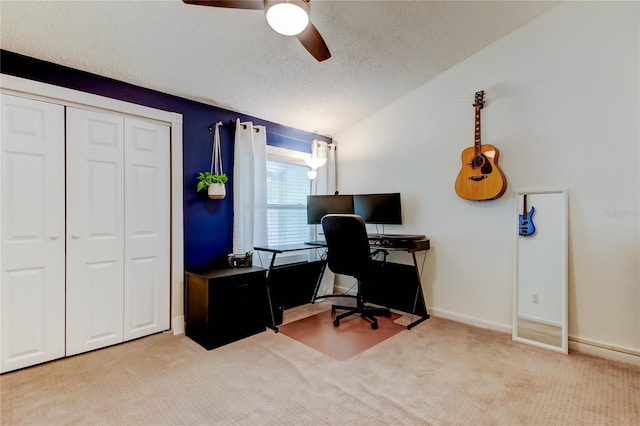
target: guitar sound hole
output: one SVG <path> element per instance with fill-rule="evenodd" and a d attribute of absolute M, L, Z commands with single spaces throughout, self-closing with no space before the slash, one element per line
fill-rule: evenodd
<path fill-rule="evenodd" d="M 477 168 L 482 167 L 485 163 L 485 158 L 483 155 L 479 155 L 475 157 L 474 157 L 471 163 L 473 169 Z"/>
<path fill-rule="evenodd" d="M 474 169 L 480 168 L 481 173 L 485 175 L 492 173 L 492 168 L 491 164 L 485 156 L 482 154 L 473 158 L 470 164 L 473 170 Z M 477 179 L 480 180 L 482 179 Z"/>

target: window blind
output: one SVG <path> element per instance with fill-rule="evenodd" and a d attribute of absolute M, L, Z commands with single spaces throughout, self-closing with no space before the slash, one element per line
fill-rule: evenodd
<path fill-rule="evenodd" d="M 268 245 L 274 245 L 287 244 L 304 242 L 309 239 L 309 228 L 306 215 L 306 198 L 310 193 L 310 182 L 307 176 L 308 167 L 290 162 L 267 160 L 267 211 L 268 233 Z"/>

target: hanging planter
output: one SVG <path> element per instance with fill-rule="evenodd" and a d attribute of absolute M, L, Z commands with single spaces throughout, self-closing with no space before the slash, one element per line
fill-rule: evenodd
<path fill-rule="evenodd" d="M 214 199 L 223 199 L 226 195 L 226 189 L 225 185 L 228 179 L 227 175 L 223 172 L 222 165 L 220 142 L 219 131 L 218 127 L 223 123 L 219 122 L 215 124 L 215 130 L 213 140 L 213 146 L 210 172 L 200 172 L 197 178 L 198 179 L 197 192 L 207 188 L 209 198 Z M 212 133 L 212 127 L 209 127 L 210 133 Z"/>
<path fill-rule="evenodd" d="M 209 198 L 216 199 L 220 199 L 225 197 L 226 193 L 225 183 L 226 183 L 228 179 L 225 173 L 217 174 L 209 172 L 200 172 L 197 178 L 198 179 L 197 192 L 207 188 Z"/>
<path fill-rule="evenodd" d="M 224 184 L 222 183 L 215 183 L 208 186 L 208 194 L 209 198 L 214 199 L 221 199 L 225 197 L 226 195 L 226 189 Z"/>

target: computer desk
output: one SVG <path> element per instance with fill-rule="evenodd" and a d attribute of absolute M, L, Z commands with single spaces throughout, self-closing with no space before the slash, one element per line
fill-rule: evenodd
<path fill-rule="evenodd" d="M 267 270 L 267 295 L 270 318 L 267 327 L 278 333 L 274 311 L 272 294 L 272 290 L 270 284 L 271 280 L 269 278 L 274 268 L 277 255 L 291 252 L 307 250 L 314 250 L 326 248 L 326 245 L 321 244 L 301 243 L 293 243 L 295 244 L 290 244 L 266 246 L 258 246 L 254 247 L 254 251 L 260 251 L 268 253 L 272 253 Z M 326 266 L 326 262 L 323 258 L 322 268 L 314 292 L 312 299 L 314 303 L 320 281 L 322 277 Z"/>
<path fill-rule="evenodd" d="M 405 252 L 411 255 L 413 264 L 413 269 L 416 279 L 416 287 L 411 307 L 411 311 L 407 312 L 404 307 L 396 306 L 387 306 L 390 308 L 400 310 L 411 314 L 410 321 L 406 329 L 410 330 L 430 317 L 428 313 L 424 296 L 421 279 L 426 261 L 426 253 L 422 260 L 420 267 L 415 253 L 421 252 L 427 252 L 430 248 L 430 240 L 427 238 L 403 240 L 400 234 L 393 238 L 383 235 L 376 238 L 370 238 L 371 248 L 377 250 L 382 250 L 388 252 Z M 417 315 L 418 317 L 414 322 L 414 319 Z"/>
<path fill-rule="evenodd" d="M 398 238 L 387 239 L 383 237 L 370 239 L 370 247 L 375 250 L 382 250 L 388 252 L 405 252 L 411 254 L 417 282 L 415 293 L 412 304 L 410 323 L 406 328 L 410 330 L 417 325 L 426 320 L 430 317 L 427 310 L 421 283 L 421 279 L 426 258 L 426 254 L 420 267 L 415 253 L 430 250 L 430 242 L 429 238 L 405 240 Z M 269 310 L 271 317 L 271 323 L 267 326 L 278 333 L 278 327 L 276 326 L 269 284 L 269 274 L 273 269 L 277 255 L 288 252 L 326 248 L 326 243 L 322 241 L 312 241 L 314 242 L 269 246 L 260 246 L 254 247 L 254 250 L 271 253 L 271 257 L 267 275 L 267 293 L 269 304 Z M 324 262 L 314 290 L 311 302 L 312 303 L 319 299 L 330 297 L 338 297 L 342 295 L 330 295 L 316 296 L 326 267 L 326 260 Z M 388 307 L 405 311 L 404 310 L 393 306 Z M 420 317 L 414 321 L 415 316 Z"/>

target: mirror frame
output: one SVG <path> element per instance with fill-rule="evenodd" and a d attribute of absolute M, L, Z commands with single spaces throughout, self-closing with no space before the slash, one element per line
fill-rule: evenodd
<path fill-rule="evenodd" d="M 519 190 L 514 192 L 515 196 L 515 204 L 514 243 L 514 269 L 513 302 L 512 333 L 512 340 L 518 342 L 535 346 L 567 354 L 568 352 L 568 191 L 565 187 L 556 189 L 536 190 Z M 561 211 L 557 213 L 561 215 L 561 222 L 560 239 L 561 243 L 564 247 L 562 251 L 563 255 L 559 281 L 561 286 L 561 345 L 557 346 L 521 337 L 518 336 L 518 322 L 520 277 L 519 274 L 520 265 L 519 252 L 519 239 L 522 238 L 519 234 L 520 199 L 523 194 L 532 195 L 550 195 L 557 194 L 561 196 Z"/>

